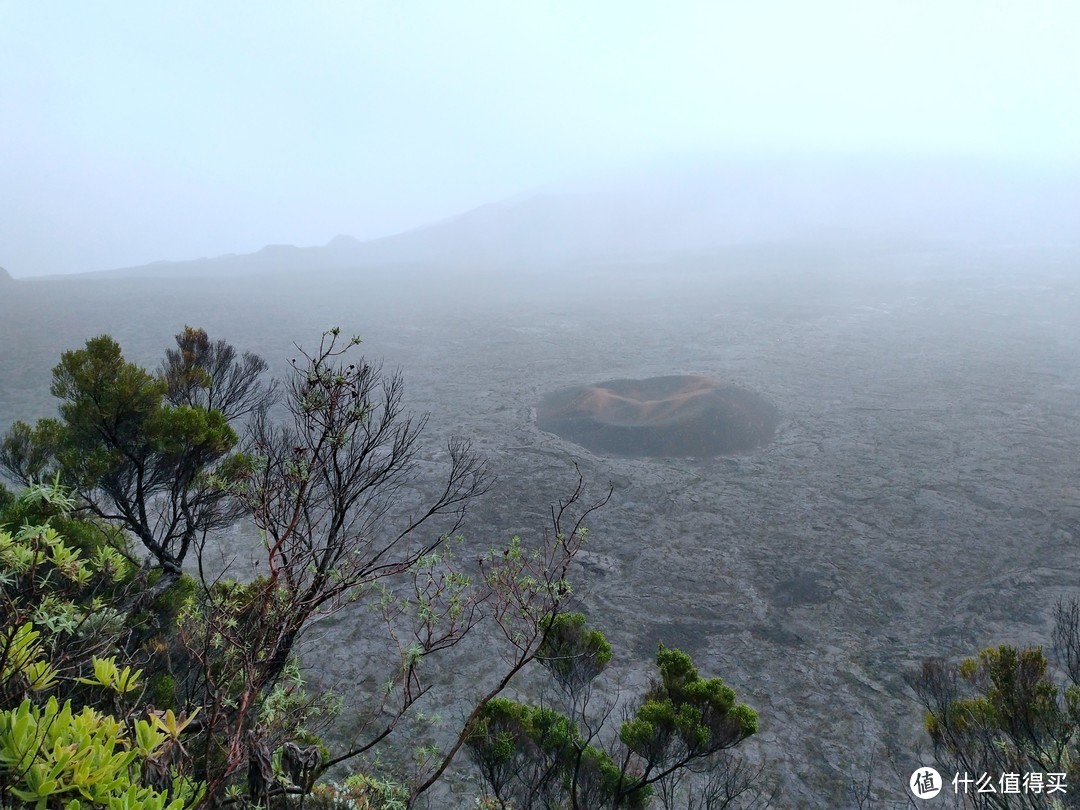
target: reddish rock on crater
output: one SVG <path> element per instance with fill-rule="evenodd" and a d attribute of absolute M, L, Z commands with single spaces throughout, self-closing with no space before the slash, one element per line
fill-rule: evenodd
<path fill-rule="evenodd" d="M 548 395 L 537 407 L 537 423 L 542 430 L 556 434 L 596 452 L 627 456 L 705 457 L 749 450 L 770 440 L 780 419 L 776 408 L 756 393 L 703 376 L 666 376 L 639 380 L 618 380 L 566 389 Z"/>

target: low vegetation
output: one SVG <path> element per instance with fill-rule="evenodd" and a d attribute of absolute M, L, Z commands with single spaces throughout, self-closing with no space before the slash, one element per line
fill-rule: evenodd
<path fill-rule="evenodd" d="M 0 444 L 0 465 L 23 489 L 0 494 L 0 807 L 173 809 L 238 805 L 374 808 L 415 807 L 427 801 L 457 759 L 481 776 L 474 806 L 497 808 L 715 808 L 767 804 L 760 771 L 743 767 L 731 750 L 757 730 L 757 717 L 720 678 L 701 677 L 688 655 L 660 647 L 656 678 L 643 695 L 599 698 L 596 686 L 615 653 L 602 635 L 575 610 L 570 568 L 587 540 L 586 519 L 608 499 L 588 500 L 580 477 L 534 545 L 515 537 L 502 547 L 465 555 L 459 533 L 470 505 L 489 489 L 488 471 L 465 440 L 446 445 L 441 484 L 416 475 L 424 421 L 404 411 L 402 377 L 354 355 L 356 343 L 331 330 L 312 353 L 301 353 L 284 383 L 267 383 L 265 362 L 189 327 L 154 372 L 127 361 L 115 341 L 103 335 L 64 355 L 52 374 L 58 417 L 13 425 Z M 296 646 L 312 623 L 359 601 L 382 618 L 363 631 L 385 634 L 397 651 L 377 705 L 361 712 L 305 685 Z M 410 745 L 399 733 L 431 688 L 438 656 L 481 633 L 488 647 L 501 649 L 460 726 L 404 773 L 380 770 L 378 752 L 387 745 Z M 240 520 L 255 526 L 262 541 L 257 575 L 238 580 L 211 576 L 206 562 L 216 533 Z M 514 687 L 525 671 L 546 672 L 561 705 L 536 704 Z M 322 739 L 334 720 L 354 727 L 353 744 L 336 748 Z"/>
<path fill-rule="evenodd" d="M 1049 658 L 1043 647 L 1021 649 L 1009 644 L 986 648 L 975 657 L 956 662 L 935 659 L 927 660 L 910 682 L 925 710 L 925 723 L 937 763 L 948 780 L 957 775 L 957 784 L 947 789 L 962 796 L 966 805 L 976 808 L 1063 808 L 1080 806 L 1080 680 L 1080 601 L 1074 600 L 1057 605 L 1054 639 Z"/>

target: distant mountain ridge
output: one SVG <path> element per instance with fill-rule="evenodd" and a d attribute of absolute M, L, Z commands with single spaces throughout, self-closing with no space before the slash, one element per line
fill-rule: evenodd
<path fill-rule="evenodd" d="M 202 276 L 313 272 L 404 265 L 471 265 L 491 267 L 546 267 L 706 252 L 734 245 L 788 241 L 884 240 L 936 245 L 1077 244 L 1076 222 L 1080 221 L 1080 175 L 1045 172 L 1038 176 L 994 166 L 952 166 L 927 162 L 884 166 L 810 162 L 693 168 L 575 189 L 559 190 L 488 204 L 448 219 L 368 242 L 342 235 L 321 246 L 270 245 L 257 252 L 100 271 L 94 276 Z"/>
<path fill-rule="evenodd" d="M 303 247 L 282 244 L 268 245 L 251 254 L 228 254 L 191 260 L 159 261 L 150 264 L 82 274 L 99 277 L 161 277 L 225 275 L 248 275 L 253 274 L 347 269 L 355 266 L 357 249 L 362 243 L 350 236 L 339 235 L 323 246 Z"/>
<path fill-rule="evenodd" d="M 13 280 L 10 274 L 2 267 L 0 267 L 0 283 L 8 282 Z"/>

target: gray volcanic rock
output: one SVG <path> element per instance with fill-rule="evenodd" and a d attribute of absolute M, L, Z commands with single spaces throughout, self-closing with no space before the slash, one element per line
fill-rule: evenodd
<path fill-rule="evenodd" d="M 626 456 L 678 457 L 706 457 L 749 450 L 771 440 L 780 416 L 775 407 L 755 393 L 708 377 L 692 376 L 668 376 L 637 380 L 625 379 L 565 389 L 550 395 L 537 407 L 537 422 L 540 429 L 562 436 L 595 452 Z"/>
<path fill-rule="evenodd" d="M 0 267 L 0 283 L 11 281 L 13 280 L 9 273 L 2 267 Z"/>

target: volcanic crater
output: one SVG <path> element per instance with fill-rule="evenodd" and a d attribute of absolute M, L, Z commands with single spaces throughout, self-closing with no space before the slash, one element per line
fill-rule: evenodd
<path fill-rule="evenodd" d="M 562 389 L 545 397 L 537 407 L 538 428 L 576 443 L 596 453 L 624 456 L 669 457 L 704 457 L 748 451 L 770 441 L 779 421 L 779 413 L 773 405 L 756 393 L 706 376 L 692 375 L 674 375 L 643 379 L 622 379 Z"/>

